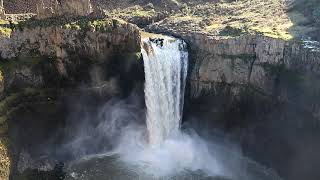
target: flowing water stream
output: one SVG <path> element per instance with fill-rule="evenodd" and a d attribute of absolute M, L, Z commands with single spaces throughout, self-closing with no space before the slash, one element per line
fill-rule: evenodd
<path fill-rule="evenodd" d="M 183 41 L 167 37 L 160 39 L 145 39 L 143 42 L 143 46 L 142 51 L 145 70 L 145 100 L 147 108 L 147 125 L 149 136 L 149 142 L 152 144 L 158 144 L 162 142 L 171 135 L 178 133 L 180 127 L 182 116 L 184 93 L 187 73 L 188 61 L 188 53 L 186 49 L 186 45 Z"/>

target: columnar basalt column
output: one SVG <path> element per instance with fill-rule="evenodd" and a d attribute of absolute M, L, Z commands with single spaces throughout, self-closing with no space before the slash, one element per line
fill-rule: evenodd
<path fill-rule="evenodd" d="M 93 10 L 92 5 L 90 0 L 60 0 L 61 5 L 59 9 L 60 9 L 60 14 L 66 15 L 77 16 L 84 16 L 88 15 L 93 12 Z"/>
<path fill-rule="evenodd" d="M 44 0 L 39 0 L 37 4 L 37 10 L 38 16 L 36 16 L 40 19 L 56 16 L 86 16 L 90 14 L 94 11 L 95 8 L 93 8 L 91 0 L 50 0 L 50 2 L 44 2 Z"/>
<path fill-rule="evenodd" d="M 0 18 L 4 18 L 5 13 L 3 1 L 4 0 L 0 0 Z"/>
<path fill-rule="evenodd" d="M 38 19 L 42 19 L 55 16 L 57 13 L 56 7 L 58 7 L 54 4 L 56 4 L 56 0 L 50 0 L 50 1 L 45 3 L 44 0 L 38 0 L 37 3 L 37 17 Z"/>

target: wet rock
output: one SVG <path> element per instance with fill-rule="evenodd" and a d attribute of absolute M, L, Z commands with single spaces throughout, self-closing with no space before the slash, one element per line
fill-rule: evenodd
<path fill-rule="evenodd" d="M 36 158 L 32 157 L 28 152 L 24 151 L 23 150 L 20 154 L 18 163 L 17 168 L 17 170 L 21 173 L 22 173 L 28 169 L 35 169 L 41 171 L 50 171 L 54 170 L 57 163 L 56 161 L 44 156 L 45 157 Z"/>
<path fill-rule="evenodd" d="M 149 38 L 150 41 L 156 44 L 161 47 L 163 46 L 164 40 L 163 38 Z"/>

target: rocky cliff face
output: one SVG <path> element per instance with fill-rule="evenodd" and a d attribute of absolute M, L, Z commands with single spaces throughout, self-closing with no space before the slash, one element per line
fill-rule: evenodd
<path fill-rule="evenodd" d="M 115 53 L 119 53 L 138 52 L 140 46 L 139 31 L 137 27 L 119 20 L 113 19 L 92 21 L 84 19 L 76 20 L 59 24 L 55 24 L 60 19 L 49 19 L 41 21 L 35 21 L 25 25 L 20 26 L 13 32 L 9 38 L 3 38 L 0 44 L 4 47 L 1 48 L 1 57 L 5 59 L 21 56 L 40 55 L 50 56 L 64 59 L 73 53 L 80 53 L 95 58 L 103 57 Z M 82 24 L 78 24 L 76 23 L 83 20 Z M 64 21 L 65 19 L 60 20 Z"/>
<path fill-rule="evenodd" d="M 62 19 L 56 21 L 53 19 L 46 19 L 48 20 L 30 22 L 27 24 L 21 25 L 12 33 L 10 37 L 3 37 L 0 42 L 1 46 L 1 57 L 7 61 L 18 62 L 17 58 L 22 59 L 28 59 L 25 57 L 33 57 L 31 59 L 43 57 L 49 57 L 43 62 L 51 63 L 55 70 L 50 73 L 57 71 L 58 75 L 64 78 L 75 81 L 75 74 L 79 74 L 81 67 L 86 68 L 91 64 L 98 63 L 108 63 L 118 55 L 128 56 L 123 59 L 136 55 L 140 50 L 140 36 L 139 29 L 135 26 L 116 19 L 96 20 L 78 19 L 73 21 L 67 22 Z M 36 71 L 29 69 L 34 68 L 33 64 L 30 68 L 26 66 L 13 70 L 20 72 L 14 73 L 7 71 L 4 73 L 6 78 L 8 73 L 17 75 L 24 78 L 25 80 L 29 78 L 28 82 L 32 84 L 29 80 L 33 79 L 34 85 L 44 85 L 46 78 L 33 75 Z M 14 75 L 10 75 L 10 79 L 5 79 L 6 84 L 15 84 L 10 82 L 15 80 Z M 61 23 L 65 21 L 63 24 L 54 24 L 57 22 Z M 88 68 L 85 72 L 90 72 Z M 46 68 L 42 67 L 43 72 Z"/>
<path fill-rule="evenodd" d="M 234 38 L 222 39 L 209 38 L 203 35 L 194 35 L 196 36 L 187 37 L 187 41 L 195 43 L 190 44 L 191 51 L 195 53 L 193 56 L 194 68 L 190 77 L 191 81 L 197 81 L 203 84 L 210 84 L 211 82 L 232 84 L 237 85 L 249 85 L 261 90 L 267 94 L 271 94 L 275 91 L 271 90 L 274 86 L 272 84 L 276 74 L 276 70 L 280 70 L 295 71 L 298 73 L 311 73 L 317 75 L 319 72 L 319 61 L 320 53 L 304 48 L 300 42 L 286 41 L 260 36 L 242 36 Z M 205 91 L 210 89 L 200 85 L 198 88 L 192 89 L 192 96 L 196 97 L 201 95 L 202 88 Z"/>
<path fill-rule="evenodd" d="M 75 93 L 83 92 L 94 97 L 100 97 L 108 98 L 112 96 L 124 95 L 136 85 L 136 81 L 144 81 L 139 73 L 143 72 L 140 61 L 140 32 L 137 26 L 115 19 L 66 18 L 49 18 L 42 20 L 31 20 L 18 24 L 9 36 L 1 36 L 0 41 L 0 52 L 1 56 L 0 69 L 0 154 L 1 158 L 0 179 L 9 179 L 9 175 L 14 175 L 20 167 L 18 162 L 23 162 L 21 167 L 33 167 L 35 163 L 23 161 L 24 156 L 20 152 L 25 141 L 16 133 L 17 121 L 13 120 L 11 115 L 25 105 L 31 107 L 36 107 L 36 103 L 39 107 L 49 106 L 54 109 L 62 107 L 59 99 L 66 90 Z M 38 137 L 42 137 L 44 126 L 52 130 L 58 122 L 51 124 L 46 122 L 40 126 L 37 121 L 31 129 L 39 127 Z M 38 111 L 48 114 L 48 109 Z M 29 120 L 26 126 L 32 126 Z M 10 141 L 10 148 L 5 142 Z M 65 114 L 56 112 L 52 114 Z M 51 92 L 57 96 L 53 97 Z"/>
<path fill-rule="evenodd" d="M 8 0 L 3 0 L 3 2 L 5 10 L 6 13 L 11 14 L 29 13 L 35 13 L 36 11 L 36 4 L 37 0 L 31 0 L 27 1 L 23 0 L 14 0 L 16 1 Z"/>
<path fill-rule="evenodd" d="M 191 98 L 196 98 L 200 96 L 221 93 L 221 88 L 228 86 L 230 88 L 224 89 L 235 96 L 240 96 L 244 88 L 249 88 L 271 97 L 277 97 L 278 100 L 294 103 L 306 109 L 319 118 L 319 96 L 317 92 L 320 90 L 316 83 L 320 80 L 318 77 L 320 72 L 319 66 L 320 62 L 320 52 L 311 49 L 307 49 L 299 42 L 292 42 L 260 36 L 244 36 L 228 39 L 222 39 L 208 38 L 202 35 L 190 36 L 189 42 L 195 42 L 190 45 L 193 65 L 190 76 L 190 94 Z"/>
<path fill-rule="evenodd" d="M 294 41 L 289 41 L 258 35 L 241 35 L 233 37 L 221 37 L 199 32 L 187 32 L 182 29 L 151 25 L 148 28 L 149 30 L 173 35 L 181 38 L 188 42 L 190 51 L 191 67 L 189 70 L 189 99 L 197 99 L 204 96 L 214 96 L 224 94 L 237 99 L 245 92 L 248 88 L 256 92 L 279 100 L 296 104 L 319 118 L 320 112 L 319 103 L 320 97 L 317 93 L 320 89 L 317 82 L 320 80 L 318 77 L 320 72 L 319 66 L 320 62 L 320 53 L 318 45 L 310 46 L 310 42 Z"/>
<path fill-rule="evenodd" d="M 39 0 L 37 3 L 37 18 L 41 19 L 51 17 L 64 15 L 65 16 L 86 16 L 92 13 L 93 12 L 93 8 L 92 4 L 90 0 L 59 0 L 61 1 L 53 0 Z"/>
<path fill-rule="evenodd" d="M 200 134 L 205 127 L 222 129 L 230 134 L 241 143 L 244 153 L 266 166 L 275 169 L 285 179 L 317 179 L 319 173 L 310 173 L 320 160 L 314 159 L 317 155 L 311 151 L 320 147 L 316 140 L 320 137 L 319 131 L 320 107 L 319 65 L 320 61 L 319 43 L 315 42 L 289 41 L 258 35 L 243 34 L 229 37 L 214 36 L 206 33 L 183 31 L 177 27 L 171 26 L 167 27 L 151 26 L 147 27 L 153 31 L 174 35 L 187 41 L 189 46 L 190 62 L 185 111 L 185 117 L 191 116 L 196 117 L 195 124 L 200 126 Z M 293 174 L 292 169 L 298 169 Z M 307 168 L 301 170 L 302 166 Z"/>
<path fill-rule="evenodd" d="M 309 173 L 316 171 L 313 167 L 317 165 L 319 161 L 314 150 L 320 147 L 317 140 L 320 136 L 319 130 L 320 108 L 319 64 L 320 60 L 319 43 L 315 42 L 289 41 L 259 35 L 241 34 L 236 36 L 226 37 L 216 36 L 205 33 L 185 31 L 177 26 L 151 26 L 147 29 L 173 35 L 181 38 L 188 42 L 189 47 L 190 61 L 185 111 L 185 117 L 196 117 L 194 124 L 200 126 L 200 133 L 207 127 L 211 129 L 222 129 L 240 142 L 244 153 L 255 160 L 275 170 L 285 179 L 315 179 L 319 178 L 319 173 Z"/>
<path fill-rule="evenodd" d="M 3 0 L 1 1 L 0 2 L 0 17 L 3 18 L 5 13 L 4 10 Z"/>

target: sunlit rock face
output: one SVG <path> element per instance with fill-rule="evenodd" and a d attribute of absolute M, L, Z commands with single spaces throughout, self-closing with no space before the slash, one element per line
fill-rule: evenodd
<path fill-rule="evenodd" d="M 136 52 L 139 48 L 140 43 L 139 40 L 139 30 L 133 25 L 115 20 L 105 20 L 106 26 L 104 30 L 99 30 L 93 27 L 83 30 L 81 26 L 74 27 L 68 27 L 68 24 L 60 26 L 44 26 L 26 27 L 22 29 L 14 31 L 9 39 L 4 39 L 3 46 L 8 46 L 1 49 L 2 58 L 9 58 L 27 55 L 33 52 L 38 53 L 41 55 L 50 55 L 55 57 L 64 58 L 68 56 L 72 52 L 77 52 L 78 50 L 83 54 L 91 55 L 93 57 L 103 56 L 115 52 Z"/>
<path fill-rule="evenodd" d="M 316 85 L 319 78 L 320 71 L 319 67 L 320 63 L 320 53 L 316 47 L 309 47 L 297 42 L 289 42 L 282 40 L 259 36 L 243 36 L 227 39 L 222 39 L 208 38 L 203 35 L 189 36 L 192 50 L 191 59 L 193 65 L 190 77 L 190 97 L 196 98 L 205 95 L 216 95 L 222 92 L 226 94 L 230 93 L 234 96 L 239 96 L 243 91 L 244 87 L 249 87 L 267 96 L 274 97 L 282 101 L 287 101 L 294 102 L 300 106 L 310 110 L 315 116 L 319 117 L 319 99 L 318 92 L 320 87 Z"/>
<path fill-rule="evenodd" d="M 44 0 L 39 0 L 37 4 L 37 18 L 41 19 L 56 16 L 66 15 L 67 16 L 86 16 L 92 13 L 93 12 L 93 8 L 92 4 L 90 0 L 59 0 L 61 1 L 53 0 L 46 1 Z"/>
<path fill-rule="evenodd" d="M 190 46 L 190 64 L 187 90 L 189 99 L 196 99 L 207 96 L 225 96 L 231 99 L 238 99 L 252 90 L 254 92 L 262 94 L 270 99 L 274 98 L 281 101 L 292 102 L 309 111 L 315 116 L 319 118 L 320 112 L 320 97 L 317 93 L 320 89 L 318 85 L 320 71 L 319 67 L 320 63 L 320 54 L 318 45 L 309 45 L 314 43 L 307 41 L 289 41 L 258 35 L 242 35 L 234 37 L 224 37 L 212 36 L 208 34 L 199 32 L 186 32 L 184 28 L 175 27 L 149 26 L 148 28 L 153 31 L 172 34 L 185 40 Z"/>
<path fill-rule="evenodd" d="M 108 19 L 98 22 L 103 24 L 103 28 L 92 26 L 85 26 L 77 25 L 73 27 L 67 23 L 60 25 L 51 25 L 51 23 L 56 23 L 60 21 L 55 22 L 47 21 L 49 22 L 41 21 L 35 21 L 33 25 L 27 26 L 17 29 L 11 34 L 10 38 L 1 38 L 1 57 L 5 59 L 23 56 L 38 55 L 56 57 L 62 59 L 68 58 L 70 55 L 75 54 L 87 55 L 94 58 L 104 57 L 116 53 L 120 53 L 136 52 L 140 51 L 140 35 L 139 30 L 136 26 L 117 20 Z M 91 23 L 95 23 L 94 19 Z"/>
<path fill-rule="evenodd" d="M 200 32 L 189 32 L 184 29 L 172 25 L 168 27 L 152 25 L 147 29 L 157 32 L 172 34 L 185 40 L 190 46 L 190 64 L 187 90 L 189 99 L 196 99 L 207 96 L 225 96 L 231 99 L 238 99 L 249 92 L 248 90 L 262 94 L 270 99 L 274 98 L 281 101 L 292 102 L 309 111 L 315 116 L 320 118 L 320 97 L 317 93 L 320 89 L 318 85 L 320 71 L 319 67 L 320 63 L 320 54 L 318 44 L 307 41 L 289 41 L 258 35 L 242 35 L 234 37 L 219 37 Z"/>
<path fill-rule="evenodd" d="M 250 86 L 268 95 L 274 95 L 278 91 L 281 97 L 287 98 L 288 92 L 285 88 L 278 90 L 278 79 L 284 79 L 290 72 L 296 75 L 307 74 L 316 77 L 320 72 L 319 66 L 320 53 L 317 47 L 310 47 L 308 42 L 289 41 L 268 37 L 261 35 L 247 35 L 243 34 L 235 37 L 223 37 L 211 35 L 195 28 L 195 32 L 190 32 L 189 29 L 171 24 L 162 25 L 155 23 L 147 27 L 150 31 L 175 35 L 185 40 L 190 46 L 190 60 L 191 66 L 189 70 L 190 93 L 189 94 L 191 98 L 196 98 L 205 95 L 213 95 L 218 93 L 222 89 L 220 85 L 225 85 L 229 87 L 230 92 L 234 95 L 239 95 L 241 87 Z M 302 85 L 305 90 L 310 89 L 299 82 L 293 78 L 290 85 Z M 284 85 L 286 81 L 282 80 L 279 85 Z"/>
<path fill-rule="evenodd" d="M 0 0 L 0 18 L 3 18 L 5 13 L 4 9 L 3 0 Z"/>
<path fill-rule="evenodd" d="M 61 12 L 59 13 L 66 14 L 82 16 L 88 15 L 93 12 L 91 1 L 92 0 L 62 0 L 60 5 L 61 7 Z"/>
<path fill-rule="evenodd" d="M 92 20 L 87 20 L 88 24 L 98 23 L 102 26 L 82 26 L 81 24 L 72 26 L 67 22 L 61 25 L 51 25 L 57 23 L 64 22 L 65 19 L 55 21 L 51 20 L 35 20 L 32 25 L 27 25 L 17 29 L 12 33 L 10 37 L 2 37 L 0 40 L 0 48 L 1 58 L 13 63 L 7 63 L 3 62 L 3 79 L 5 87 L 0 87 L 8 90 L 17 87 L 21 88 L 30 87 L 41 87 L 61 84 L 61 80 L 66 80 L 73 84 L 85 81 L 90 82 L 91 86 L 96 88 L 97 92 L 104 91 L 113 92 L 117 91 L 117 81 L 113 79 L 106 80 L 106 77 L 110 74 L 112 70 L 107 72 L 107 67 L 100 71 L 93 70 L 95 66 L 93 64 L 100 64 L 101 68 L 108 63 L 111 64 L 117 60 L 118 66 L 116 67 L 122 71 L 129 71 L 132 64 L 139 63 L 134 60 L 139 58 L 140 50 L 140 33 L 137 26 L 121 21 L 113 19 L 106 19 L 99 21 Z M 81 19 L 83 22 L 87 19 Z"/>

